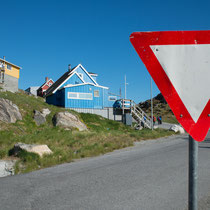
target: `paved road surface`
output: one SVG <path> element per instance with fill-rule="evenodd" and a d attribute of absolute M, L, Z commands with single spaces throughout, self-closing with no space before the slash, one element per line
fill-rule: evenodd
<path fill-rule="evenodd" d="M 188 172 L 188 136 L 177 136 L 163 139 L 138 142 L 135 147 L 129 148 L 95 158 L 92 158 L 76 162 L 42 170 L 27 174 L 10 177 L 5 177 L 0 179 L 0 209 L 5 210 L 17 209 L 58 210 L 70 209 L 89 210 L 132 210 L 140 209 L 145 210 L 168 210 L 172 209 L 179 210 L 185 210 L 187 206 Z M 210 189 L 210 138 L 204 142 L 199 144 L 199 180 L 198 184 L 200 209 L 210 209 L 209 201 Z"/>

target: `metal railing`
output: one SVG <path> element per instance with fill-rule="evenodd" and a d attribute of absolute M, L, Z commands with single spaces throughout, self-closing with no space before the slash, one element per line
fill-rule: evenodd
<path fill-rule="evenodd" d="M 122 113 L 124 116 L 125 110 L 130 110 L 130 114 L 131 113 L 133 118 L 136 120 L 139 125 L 140 126 L 144 125 L 144 127 L 146 127 L 150 129 L 152 128 L 152 122 L 150 117 L 132 100 L 128 99 L 120 99 L 116 101 L 116 102 L 118 106 L 117 108 L 122 109 Z"/>

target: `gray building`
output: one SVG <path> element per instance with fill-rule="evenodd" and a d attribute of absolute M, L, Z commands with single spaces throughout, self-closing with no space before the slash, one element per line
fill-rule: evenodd
<path fill-rule="evenodd" d="M 22 69 L 22 68 L 5 60 L 5 56 L 2 60 L 0 57 L 0 87 L 5 90 L 13 92 L 17 92 L 18 90 L 18 84 L 20 69 Z"/>
<path fill-rule="evenodd" d="M 40 86 L 34 86 L 27 88 L 25 91 L 30 94 L 37 96 L 37 91 L 39 87 Z"/>

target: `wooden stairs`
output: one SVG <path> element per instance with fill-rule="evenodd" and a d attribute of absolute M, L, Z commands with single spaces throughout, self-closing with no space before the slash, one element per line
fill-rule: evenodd
<path fill-rule="evenodd" d="M 150 129 L 152 129 L 152 121 L 150 117 L 138 106 L 137 105 L 133 100 L 125 99 L 119 99 L 117 102 L 118 106 L 116 107 L 122 109 L 122 115 L 124 116 L 125 113 L 129 113 L 131 114 L 133 119 L 137 122 L 137 125 L 135 126 L 142 127 L 146 127 Z"/>

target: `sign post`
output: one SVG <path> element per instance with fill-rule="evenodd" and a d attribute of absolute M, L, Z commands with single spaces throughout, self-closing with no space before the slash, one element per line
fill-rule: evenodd
<path fill-rule="evenodd" d="M 188 182 L 189 180 L 188 187 L 189 185 L 188 194 L 188 209 L 191 210 L 197 210 L 197 182 L 198 174 L 197 170 L 198 162 L 198 142 L 196 141 L 189 135 L 189 177 Z"/>

